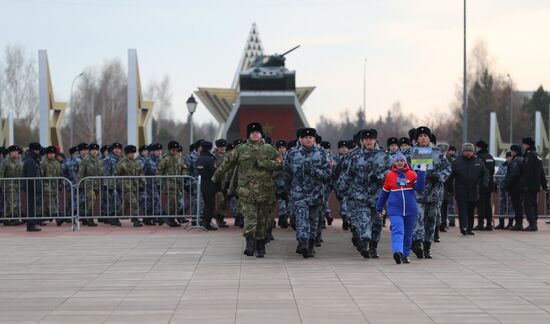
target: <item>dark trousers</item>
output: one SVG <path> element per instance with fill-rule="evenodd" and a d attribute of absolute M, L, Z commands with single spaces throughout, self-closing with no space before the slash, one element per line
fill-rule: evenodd
<path fill-rule="evenodd" d="M 209 225 L 212 220 L 214 216 L 215 204 L 215 193 L 206 192 L 202 191 L 202 196 L 204 203 L 203 221 L 204 225 Z"/>
<path fill-rule="evenodd" d="M 465 229 L 467 231 L 471 231 L 473 227 L 474 217 L 474 213 L 476 206 L 476 201 L 457 201 L 458 212 L 459 218 L 459 225 L 461 229 Z"/>
<path fill-rule="evenodd" d="M 480 193 L 479 198 L 477 205 L 478 215 L 478 224 L 483 225 L 484 221 L 485 219 L 487 224 L 487 226 L 492 224 L 493 217 L 491 199 L 491 193 Z"/>
<path fill-rule="evenodd" d="M 522 193 L 520 192 L 510 192 L 511 202 L 512 200 L 512 206 L 514 210 L 514 218 L 516 222 L 516 224 L 521 224 L 523 220 L 523 210 L 522 197 Z"/>
<path fill-rule="evenodd" d="M 447 222 L 448 220 L 449 199 L 446 199 L 446 198 L 442 201 L 441 208 L 441 225 L 439 225 L 443 228 L 446 228 L 448 224 Z"/>
<path fill-rule="evenodd" d="M 523 192 L 523 207 L 529 224 L 534 224 L 537 222 L 538 216 L 538 205 L 537 198 L 538 192 L 534 191 L 536 192 L 528 191 L 530 192 Z"/>

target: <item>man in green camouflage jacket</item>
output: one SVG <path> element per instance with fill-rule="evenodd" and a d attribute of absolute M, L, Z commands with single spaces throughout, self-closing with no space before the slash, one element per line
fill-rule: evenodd
<path fill-rule="evenodd" d="M 4 225 L 17 225 L 21 223 L 15 218 L 19 218 L 20 210 L 20 192 L 19 181 L 11 180 L 3 180 L 2 187 L 3 190 L 5 203 L 4 208 Z M 19 178 L 22 174 L 22 162 L 19 156 L 19 148 L 17 145 L 13 145 L 8 148 L 8 156 L 4 159 L 0 165 L 0 178 Z"/>
<path fill-rule="evenodd" d="M 122 180 L 122 193 L 123 201 L 121 215 L 126 215 L 137 216 L 139 212 L 139 208 L 137 197 L 139 190 L 143 190 L 145 185 L 145 179 L 127 178 Z M 115 176 L 122 176 L 129 177 L 142 176 L 144 175 L 143 170 L 140 164 L 136 159 L 137 148 L 133 145 L 127 145 L 124 149 L 125 157 L 117 164 L 113 174 Z M 132 217 L 133 227 L 139 227 L 143 226 L 142 222 L 136 217 Z"/>
<path fill-rule="evenodd" d="M 89 144 L 89 151 L 87 155 L 80 164 L 77 179 L 77 184 L 81 180 L 87 177 L 93 177 L 104 176 L 104 169 L 102 160 L 98 159 L 99 149 L 99 144 Z M 81 190 L 85 190 L 85 202 L 86 216 L 92 216 L 94 213 L 94 207 L 99 198 L 98 196 L 102 185 L 99 179 L 89 179 L 81 183 Z M 89 226 L 98 226 L 91 217 L 90 219 L 85 219 L 82 223 Z"/>

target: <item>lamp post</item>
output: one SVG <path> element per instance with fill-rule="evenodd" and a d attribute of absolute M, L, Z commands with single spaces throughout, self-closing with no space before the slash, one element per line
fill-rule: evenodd
<path fill-rule="evenodd" d="M 84 75 L 84 72 L 82 72 L 76 76 L 72 81 L 71 86 L 70 99 L 69 101 L 70 105 L 71 119 L 73 119 L 74 115 L 73 106 L 73 93 L 74 85 L 76 80 Z M 75 120 L 71 120 L 70 129 L 70 146 L 72 147 L 74 146 L 73 141 L 74 130 L 73 132 L 74 125 L 74 121 Z"/>
<path fill-rule="evenodd" d="M 466 0 L 464 0 L 464 12 L 463 16 L 464 20 L 463 43 L 463 143 L 468 142 L 468 116 L 467 112 L 468 108 L 467 83 L 467 74 L 466 41 L 466 30 L 467 32 L 466 23 Z"/>
<path fill-rule="evenodd" d="M 366 115 L 366 66 L 367 60 L 365 57 L 364 61 L 363 80 L 363 112 L 365 120 L 365 124 L 367 122 Z"/>
<path fill-rule="evenodd" d="M 188 121 L 190 132 L 190 146 L 193 142 L 193 130 L 192 117 L 194 113 L 196 110 L 198 104 L 193 95 L 193 94 L 187 99 L 186 104 L 189 112 L 189 116 Z"/>
<path fill-rule="evenodd" d="M 512 111 L 513 113 L 512 106 L 512 76 L 511 78 L 510 74 L 506 74 L 506 75 L 510 81 L 510 145 L 512 145 L 512 133 L 513 135 L 512 128 Z"/>

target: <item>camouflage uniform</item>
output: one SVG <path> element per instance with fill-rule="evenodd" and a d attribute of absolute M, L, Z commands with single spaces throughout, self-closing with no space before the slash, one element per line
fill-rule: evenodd
<path fill-rule="evenodd" d="M 103 166 L 101 161 L 98 157 L 94 157 L 89 153 L 84 159 L 80 165 L 77 179 L 81 184 L 80 189 L 85 192 L 86 199 L 86 203 L 84 207 L 86 210 L 86 215 L 90 216 L 94 215 L 94 209 L 97 201 L 99 200 L 98 195 L 100 190 L 101 182 L 99 179 L 91 180 L 87 180 L 81 181 L 82 180 L 88 177 L 95 177 L 104 176 L 104 171 Z"/>
<path fill-rule="evenodd" d="M 147 209 L 147 194 L 146 190 L 141 190 L 139 193 L 139 206 L 145 210 Z M 143 156 L 140 154 L 135 160 L 137 161 L 144 175 L 144 169 L 146 161 L 148 158 L 148 156 Z M 141 188 L 144 189 L 146 188 Z"/>
<path fill-rule="evenodd" d="M 147 199 L 145 205 L 142 205 L 145 207 L 147 215 L 154 215 L 158 216 L 161 215 L 160 204 L 160 183 L 156 179 L 148 178 L 146 181 L 146 193 Z M 157 173 L 157 169 L 160 161 L 160 157 L 155 156 L 154 154 L 150 154 L 145 160 L 144 171 L 145 176 L 155 176 Z"/>
<path fill-rule="evenodd" d="M 139 213 L 139 207 L 137 198 L 140 187 L 143 188 L 145 181 L 144 179 L 127 179 L 122 179 L 121 189 L 122 187 L 122 199 L 123 203 L 119 214 L 124 215 L 137 216 Z M 132 177 L 133 176 L 143 176 L 143 170 L 139 162 L 135 159 L 131 159 L 127 157 L 123 157 L 116 166 L 113 175 L 118 176 Z M 134 223 L 138 220 L 133 219 Z"/>
<path fill-rule="evenodd" d="M 164 210 L 164 214 L 169 215 L 176 215 L 178 207 L 178 203 L 183 187 L 182 181 L 170 179 L 161 180 L 160 186 L 162 191 L 162 194 L 167 196 L 166 203 Z M 174 176 L 184 175 L 184 168 L 179 155 L 172 155 L 168 152 L 159 162 L 157 170 L 157 175 Z"/>
<path fill-rule="evenodd" d="M 4 217 L 7 219 L 19 218 L 21 212 L 20 207 L 20 188 L 19 181 L 15 181 L 3 180 L 2 186 L 5 204 L 4 207 Z M 6 157 L 0 165 L 0 178 L 17 178 L 22 176 L 22 167 L 23 165 L 21 159 L 16 157 Z"/>
<path fill-rule="evenodd" d="M 102 195 L 102 215 L 113 216 L 117 214 L 119 205 L 120 207 L 120 182 L 111 180 L 109 183 L 105 183 L 105 188 L 103 188 L 104 195 Z M 108 158 L 104 159 L 103 162 L 105 172 L 105 176 L 113 176 L 116 166 L 122 158 L 122 157 L 115 154 L 111 153 Z"/>
<path fill-rule="evenodd" d="M 324 151 L 315 146 L 309 149 L 303 146 L 289 152 L 286 157 L 283 170 L 278 181 L 278 190 L 281 192 L 288 192 L 289 199 L 292 203 L 294 209 L 296 220 L 296 239 L 300 242 L 304 257 L 313 256 L 313 254 L 307 255 L 306 248 L 309 244 L 311 250 L 313 242 L 318 234 L 318 223 L 325 207 L 325 185 L 331 179 L 332 169 Z"/>
<path fill-rule="evenodd" d="M 275 195 L 275 185 L 273 176 L 273 172 L 282 169 L 282 159 L 274 147 L 266 143 L 262 138 L 259 142 L 254 143 L 249 140 L 244 144 L 239 145 L 223 162 L 217 170 L 212 178 L 213 182 L 219 182 L 226 172 L 238 166 L 237 173 L 237 193 L 239 197 L 240 208 L 244 218 L 244 225 L 243 236 L 252 236 L 257 240 L 264 240 L 266 235 L 268 218 L 272 207 L 269 203 Z"/>
<path fill-rule="evenodd" d="M 227 212 L 228 205 L 227 192 L 228 191 L 224 190 L 223 181 L 222 182 L 221 190 L 216 193 L 215 198 L 215 210 L 217 215 L 216 219 L 221 222 L 223 222 L 223 218 Z M 216 168 L 220 166 L 224 161 L 227 154 L 224 151 L 223 153 L 216 150 L 213 154 L 216 159 L 214 164 Z"/>
<path fill-rule="evenodd" d="M 413 234 L 413 250 L 418 257 L 423 257 L 423 253 L 420 244 L 424 241 L 424 250 L 429 251 L 432 241 L 433 243 L 437 219 L 437 215 L 441 212 L 440 203 L 444 197 L 444 184 L 451 172 L 451 165 L 443 153 L 438 147 L 432 148 L 433 169 L 426 170 L 426 182 L 424 191 L 417 194 L 417 199 L 419 210 L 419 214 L 416 221 Z M 409 150 L 408 162 L 410 163 L 410 157 L 414 149 Z"/>
<path fill-rule="evenodd" d="M 43 191 L 42 189 L 43 199 L 42 214 L 46 217 L 58 216 L 59 212 L 58 197 L 59 199 L 59 190 L 62 185 L 58 180 L 43 180 Z M 60 163 L 54 158 L 50 159 L 46 156 L 42 159 L 41 166 L 41 177 L 62 177 L 61 167 Z"/>

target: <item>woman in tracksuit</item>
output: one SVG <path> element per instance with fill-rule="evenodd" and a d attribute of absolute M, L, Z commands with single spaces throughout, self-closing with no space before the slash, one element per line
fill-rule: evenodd
<path fill-rule="evenodd" d="M 378 213 L 382 212 L 387 201 L 387 211 L 391 221 L 392 243 L 392 250 L 394 259 L 397 264 L 405 263 L 409 263 L 409 255 L 412 242 L 412 235 L 418 212 L 418 208 L 414 191 L 423 191 L 425 183 L 425 166 L 422 166 L 424 170 L 416 172 L 411 170 L 408 165 L 405 157 L 400 151 L 392 156 L 392 171 L 387 174 L 384 185 L 377 202 L 376 209 Z"/>

